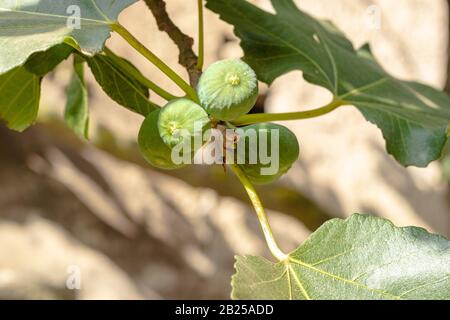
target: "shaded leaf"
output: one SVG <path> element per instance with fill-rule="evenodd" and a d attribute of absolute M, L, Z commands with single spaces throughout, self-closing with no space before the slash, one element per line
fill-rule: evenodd
<path fill-rule="evenodd" d="M 38 52 L 33 54 L 27 61 L 24 66 L 28 71 L 33 73 L 41 77 L 52 71 L 54 68 L 64 60 L 68 58 L 70 54 L 74 51 L 73 47 L 72 47 L 64 43 L 55 46 L 43 52 Z"/>
<path fill-rule="evenodd" d="M 384 71 L 373 57 L 368 46 L 356 52 L 352 45 L 338 29 L 329 22 L 315 19 L 297 8 L 292 0 L 271 0 L 277 15 L 264 11 L 244 0 L 207 0 L 207 7 L 219 14 L 223 20 L 234 25 L 236 35 L 242 40 L 241 45 L 245 53 L 245 59 L 256 71 L 260 80 L 270 84 L 278 77 L 292 70 L 302 70 L 305 80 L 328 89 L 338 99 L 357 107 L 369 121 L 377 125 L 382 131 L 387 144 L 387 150 L 403 165 L 427 166 L 430 162 L 439 158 L 447 139 L 447 127 L 450 121 L 450 99 L 445 95 L 430 87 L 396 79 Z"/>
<path fill-rule="evenodd" d="M 314 232 L 306 242 L 289 255 L 289 260 L 275 264 L 261 257 L 237 257 L 236 270 L 232 283 L 233 287 L 232 297 L 236 299 L 413 299 L 450 299 L 450 241 L 441 236 L 430 234 L 425 230 L 417 227 L 399 228 L 387 220 L 370 216 L 354 215 L 346 220 L 334 219 L 327 222 Z"/>
<path fill-rule="evenodd" d="M 67 101 L 64 116 L 65 121 L 72 130 L 80 137 L 88 138 L 89 121 L 88 98 L 88 93 L 84 79 L 84 60 L 78 56 L 74 56 L 74 68 L 70 83 L 67 90 Z"/>
<path fill-rule="evenodd" d="M 87 57 L 85 58 L 94 75 L 96 80 L 107 94 L 115 101 L 121 105 L 133 111 L 146 116 L 152 111 L 158 107 L 149 101 L 149 89 L 123 68 L 122 64 L 126 64 L 128 68 L 133 68 L 136 72 L 140 72 L 128 61 L 119 57 L 108 51 L 108 53 L 98 54 L 91 58 Z"/>
<path fill-rule="evenodd" d="M 54 46 L 62 43 L 66 40 L 79 47 L 82 52 L 88 55 L 92 55 L 102 50 L 104 43 L 110 34 L 111 26 L 116 20 L 120 12 L 137 0 L 57 0 L 18 0 L 14 1 L 8 0 L 0 0 L 0 74 L 4 73 L 23 64 L 33 53 L 45 51 Z"/>
<path fill-rule="evenodd" d="M 19 131 L 23 131 L 28 127 L 35 122 L 38 113 L 40 96 L 40 88 L 41 78 L 28 71 L 23 67 L 18 67 L 0 76 L 0 119 L 4 120 L 9 128 Z"/>

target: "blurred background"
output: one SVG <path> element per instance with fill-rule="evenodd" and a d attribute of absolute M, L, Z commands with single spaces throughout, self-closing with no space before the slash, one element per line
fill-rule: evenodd
<path fill-rule="evenodd" d="M 234 177 L 220 167 L 197 166 L 174 172 L 161 172 L 149 167 L 139 155 L 136 138 L 142 118 L 117 105 L 107 97 L 89 76 L 91 123 L 89 143 L 79 140 L 61 122 L 71 69 L 69 60 L 45 78 L 38 123 L 23 134 L 13 133 L 0 124 L 0 299 L 162 299 L 228 299 L 235 254 L 263 255 L 269 257 L 260 228 L 243 190 Z M 293 249 L 326 220 L 356 213 L 369 213 L 390 219 L 398 226 L 416 225 L 446 236 L 450 235 L 450 202 L 448 182 L 450 178 L 450 158 L 435 162 L 425 169 L 403 168 L 386 153 L 381 132 L 366 121 L 355 108 L 346 107 L 318 119 L 284 123 L 296 133 L 301 145 L 301 157 L 288 174 L 276 184 L 258 188 L 282 248 L 286 251 Z M 389 72 L 403 79 L 414 79 L 450 91 L 448 76 L 449 21 L 447 0 L 345 0 L 333 1 L 301 0 L 300 7 L 315 16 L 330 19 L 342 29 L 357 47 L 369 41 L 376 57 Z M 330 93 L 306 83 L 299 72 L 292 72 L 277 80 L 271 88 L 262 85 L 256 112 L 283 112 L 318 107 L 330 101 Z M 141 1 L 124 11 L 119 20 L 144 43 L 182 74 L 187 74 L 178 64 L 178 50 L 165 33 L 158 31 L 153 17 Z M 243 56 L 231 28 L 210 12 L 206 12 L 206 65 L 223 58 Z M 177 88 L 119 38 L 113 36 L 107 44 L 121 55 L 133 61 L 150 78 L 176 94 Z M 197 23 L 196 0 L 166 0 L 171 15 L 181 29 L 196 38 Z M 253 0 L 262 7 L 272 11 L 268 0 Z"/>

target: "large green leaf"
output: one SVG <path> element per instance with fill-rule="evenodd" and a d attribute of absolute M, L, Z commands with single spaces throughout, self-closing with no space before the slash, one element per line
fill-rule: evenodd
<path fill-rule="evenodd" d="M 158 107 L 149 101 L 149 89 L 145 86 L 129 72 L 127 70 L 131 68 L 134 72 L 139 73 L 139 71 L 127 60 L 119 57 L 107 49 L 106 53 L 98 54 L 91 58 L 85 57 L 97 81 L 106 93 L 114 100 L 121 105 L 133 111 L 146 116 Z"/>
<path fill-rule="evenodd" d="M 440 236 L 431 234 L 423 229 L 415 227 L 399 228 L 387 220 L 370 216 L 354 215 L 346 220 L 334 219 L 327 222 L 311 235 L 305 243 L 289 255 L 289 260 L 275 264 L 261 257 L 237 257 L 236 270 L 232 283 L 233 288 L 232 297 L 236 299 L 450 299 L 450 241 Z"/>
<path fill-rule="evenodd" d="M 243 0 L 207 0 L 207 7 L 220 15 L 222 19 L 234 26 L 236 35 L 242 40 L 241 45 L 245 53 L 245 59 L 256 71 L 260 80 L 270 84 L 278 77 L 292 70 L 301 70 L 305 79 L 314 84 L 327 88 L 338 99 L 357 107 L 369 121 L 377 125 L 382 131 L 387 144 L 387 150 L 403 165 L 413 165 L 423 167 L 440 156 L 447 139 L 447 127 L 450 121 L 450 99 L 445 95 L 427 86 L 398 80 L 389 75 L 376 63 L 367 46 L 357 51 L 341 32 L 329 22 L 315 19 L 297 8 L 292 0 L 271 0 L 276 12 L 275 16 Z"/>
<path fill-rule="evenodd" d="M 9 128 L 19 131 L 23 131 L 35 121 L 38 113 L 40 94 L 40 88 L 41 78 L 28 71 L 23 67 L 17 67 L 6 73 L 1 75 L 0 76 L 0 119 L 4 120 Z"/>
<path fill-rule="evenodd" d="M 111 26 L 116 20 L 122 10 L 137 0 L 57 0 L 0 0 L 0 75 L 24 63 L 34 53 L 46 50 L 69 39 L 79 47 L 82 52 L 88 55 L 92 55 L 102 50 L 104 43 L 110 34 Z M 78 8 L 80 15 L 80 19 L 76 20 Z M 75 24 L 78 20 L 80 23 L 79 27 Z"/>
<path fill-rule="evenodd" d="M 67 101 L 64 116 L 65 121 L 72 130 L 79 136 L 84 138 L 88 138 L 89 119 L 88 100 L 88 93 L 84 79 L 84 60 L 76 54 L 74 57 L 74 68 L 70 83 L 67 89 Z"/>

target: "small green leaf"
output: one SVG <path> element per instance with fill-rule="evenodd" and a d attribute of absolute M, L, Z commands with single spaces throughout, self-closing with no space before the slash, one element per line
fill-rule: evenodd
<path fill-rule="evenodd" d="M 382 130 L 387 146 L 387 151 L 405 166 L 412 165 L 422 167 L 439 158 L 447 140 L 447 127 L 450 121 L 450 99 L 445 95 L 430 87 L 396 79 L 383 70 L 373 57 L 368 46 L 356 51 L 349 40 L 334 26 L 329 22 L 315 19 L 297 8 L 292 0 L 271 0 L 276 12 L 275 16 L 243 0 L 207 0 L 207 7 L 220 15 L 223 20 L 235 26 L 235 34 L 242 40 L 241 45 L 245 53 L 244 59 L 255 69 L 260 80 L 270 84 L 278 77 L 293 70 L 302 70 L 305 80 L 328 89 L 336 98 L 357 107 L 369 121 L 375 124 Z"/>
<path fill-rule="evenodd" d="M 14 1 L 8 0 L 0 0 L 0 74 L 4 73 L 25 63 L 33 53 L 46 51 L 50 48 L 67 40 L 77 46 L 85 55 L 92 55 L 101 51 L 107 38 L 110 36 L 111 26 L 116 21 L 119 13 L 124 9 L 138 0 L 57 0 L 18 0 Z"/>
<path fill-rule="evenodd" d="M 59 64 L 64 60 L 68 58 L 70 54 L 74 51 L 73 47 L 63 43 L 64 44 L 59 44 L 43 52 L 37 52 L 32 55 L 27 61 L 24 66 L 29 71 L 41 77 L 45 75 L 51 71 Z"/>
<path fill-rule="evenodd" d="M 67 102 L 64 115 L 64 118 L 69 127 L 80 137 L 88 138 L 89 121 L 88 98 L 88 92 L 84 80 L 84 60 L 75 54 L 74 61 L 74 68 L 71 80 L 67 90 Z"/>
<path fill-rule="evenodd" d="M 40 96 L 40 88 L 41 78 L 28 71 L 23 67 L 17 67 L 4 74 L 0 75 L 0 119 L 6 121 L 8 127 L 13 130 L 22 131 L 35 122 L 38 113 Z"/>
<path fill-rule="evenodd" d="M 370 216 L 354 215 L 346 220 L 334 219 L 327 222 L 314 232 L 304 244 L 290 254 L 287 261 L 275 264 L 261 257 L 237 257 L 236 272 L 232 281 L 233 290 L 231 295 L 235 299 L 387 299 L 450 299 L 450 241 L 441 236 L 430 234 L 425 230 L 417 227 L 399 228 L 387 220 Z"/>
<path fill-rule="evenodd" d="M 127 68 L 132 68 L 136 72 L 140 72 L 130 62 L 113 54 L 109 51 L 106 53 L 98 54 L 91 58 L 85 57 L 88 64 L 97 81 L 106 93 L 116 102 L 125 107 L 144 116 L 146 116 L 158 107 L 149 100 L 149 89 L 145 86 L 123 67 L 123 64 L 127 64 Z"/>

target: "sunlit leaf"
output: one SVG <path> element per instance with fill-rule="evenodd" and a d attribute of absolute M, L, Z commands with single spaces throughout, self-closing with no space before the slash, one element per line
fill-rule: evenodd
<path fill-rule="evenodd" d="M 233 288 L 232 297 L 236 299 L 391 299 L 450 299 L 450 241 L 440 236 L 431 234 L 423 229 L 415 227 L 399 228 L 387 220 L 370 216 L 354 215 L 346 220 L 336 219 L 328 221 L 312 234 L 306 242 L 290 254 L 287 261 L 275 264 L 261 257 L 248 256 L 237 257 L 236 270 L 232 283 Z"/>
<path fill-rule="evenodd" d="M 5 121 L 8 127 L 21 132 L 35 122 L 38 112 L 39 106 L 41 78 L 28 71 L 23 67 L 17 67 L 4 74 L 0 75 L 0 119 Z"/>
<path fill-rule="evenodd" d="M 84 54 L 91 55 L 101 51 L 106 40 L 110 36 L 111 26 L 116 20 L 122 10 L 137 1 L 135 0 L 57 0 L 0 0 L 0 74 L 4 73 L 23 64 L 33 53 L 45 51 L 69 39 L 72 44 L 77 45 Z"/>

